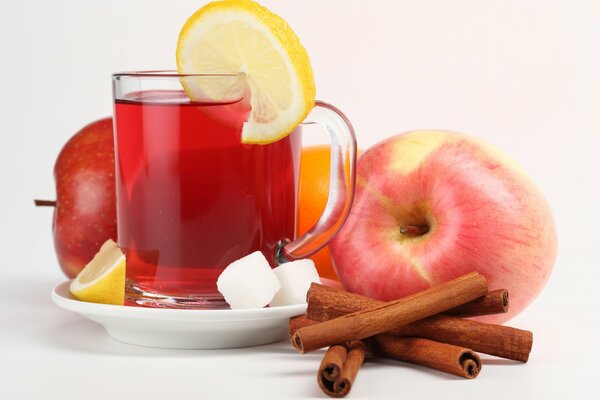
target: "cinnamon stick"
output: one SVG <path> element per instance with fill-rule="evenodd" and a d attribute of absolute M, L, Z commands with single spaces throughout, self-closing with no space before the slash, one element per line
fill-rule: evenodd
<path fill-rule="evenodd" d="M 375 303 L 372 298 L 362 296 L 339 289 L 332 288 L 322 285 L 316 283 L 312 283 L 307 294 L 307 301 L 310 305 L 307 311 L 307 318 L 315 320 L 327 320 L 364 309 L 369 308 L 382 303 Z M 488 293 L 481 297 L 459 306 L 443 312 L 443 314 L 459 317 L 471 317 L 485 315 L 504 313 L 508 312 L 509 301 L 508 292 L 504 289 L 499 289 Z M 317 313 L 321 318 L 314 318 L 313 313 Z"/>
<path fill-rule="evenodd" d="M 496 289 L 498 290 L 491 291 L 484 296 L 463 305 L 444 312 L 443 314 L 446 315 L 463 318 L 505 313 L 508 312 L 509 306 L 509 295 L 507 289 Z"/>
<path fill-rule="evenodd" d="M 487 294 L 487 282 L 483 276 L 475 272 L 460 277 L 446 283 L 406 297 L 343 316 L 317 324 L 303 327 L 297 330 L 292 339 L 292 345 L 302 353 L 309 352 L 320 348 L 347 341 L 362 339 L 397 328 L 455 307 Z"/>
<path fill-rule="evenodd" d="M 319 384 L 324 391 L 328 390 L 333 391 L 333 384 L 340 375 L 347 355 L 348 349 L 346 344 L 338 344 L 330 347 L 326 353 L 320 365 L 319 369 L 318 378 Z"/>
<path fill-rule="evenodd" d="M 517 361 L 527 362 L 533 345 L 533 332 L 501 325 L 491 324 L 441 315 L 436 315 L 414 323 L 392 332 L 404 336 L 414 336 L 465 347 L 470 348 L 475 351 Z"/>
<path fill-rule="evenodd" d="M 469 348 L 475 351 L 518 361 L 527 362 L 533 343 L 533 336 L 531 332 L 501 325 L 490 324 L 442 315 L 437 315 L 413 323 L 403 327 L 391 330 L 389 334 L 419 337 Z M 313 320 L 324 321 L 343 312 L 356 312 L 364 308 L 372 307 L 386 303 L 374 299 L 335 289 L 312 285 L 308 295 L 309 301 L 306 316 Z"/>
<path fill-rule="evenodd" d="M 319 385 L 323 392 L 331 397 L 344 397 L 349 393 L 356 378 L 358 371 L 364 360 L 366 355 L 366 345 L 361 341 L 353 341 L 349 343 L 331 346 L 322 360 L 317 379 Z"/>
<path fill-rule="evenodd" d="M 305 314 L 300 316 L 290 318 L 289 325 L 289 335 L 290 339 L 298 329 L 305 326 L 312 325 L 319 323 L 319 321 L 312 320 L 307 318 Z"/>
<path fill-rule="evenodd" d="M 452 345 L 421 338 L 407 337 L 401 337 L 386 335 L 377 335 L 369 340 L 369 347 L 372 352 L 378 355 L 425 366 L 461 377 L 472 379 L 478 376 L 481 369 L 481 361 L 478 355 L 469 349 Z"/>

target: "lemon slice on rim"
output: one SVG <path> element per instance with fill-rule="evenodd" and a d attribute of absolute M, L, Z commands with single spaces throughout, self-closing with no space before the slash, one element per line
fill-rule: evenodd
<path fill-rule="evenodd" d="M 110 240 L 104 243 L 99 251 L 94 257 L 70 284 L 70 291 L 73 296 L 80 300 L 89 302 L 120 305 L 124 304 L 125 280 L 125 271 L 126 263 L 125 256 L 114 241 Z"/>
<path fill-rule="evenodd" d="M 209 3 L 195 12 L 181 30 L 177 47 L 177 63 L 179 74 L 239 74 L 250 93 L 251 111 L 242 131 L 242 142 L 266 144 L 283 138 L 302 122 L 314 106 L 316 89 L 311 65 L 306 51 L 293 31 L 282 18 L 252 0 L 224 0 Z M 210 85 L 209 80 L 182 79 L 185 91 L 191 99 L 200 101 L 208 96 L 215 99 L 224 98 L 233 90 L 232 86 L 215 80 Z"/>

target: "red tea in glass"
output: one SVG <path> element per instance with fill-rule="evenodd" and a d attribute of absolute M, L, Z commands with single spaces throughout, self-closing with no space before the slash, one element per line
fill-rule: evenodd
<path fill-rule="evenodd" d="M 265 145 L 241 143 L 241 133 L 250 109 L 245 100 L 237 95 L 227 99 L 191 101 L 178 87 L 179 77 L 164 73 L 115 74 L 115 123 L 118 243 L 125 253 L 127 261 L 127 304 L 156 307 L 221 308 L 226 306 L 216 287 L 217 277 L 228 264 L 257 250 L 261 251 L 274 266 L 283 260 L 304 257 L 321 247 L 331 236 L 331 231 L 342 218 L 338 212 L 325 219 L 322 227 L 293 242 L 295 230 L 298 177 L 301 149 L 301 126 L 281 140 Z M 348 203 L 346 194 L 335 201 L 342 205 Z M 160 81 L 174 81 L 171 88 Z"/>

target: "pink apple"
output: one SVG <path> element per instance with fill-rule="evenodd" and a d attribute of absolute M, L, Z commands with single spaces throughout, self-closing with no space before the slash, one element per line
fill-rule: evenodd
<path fill-rule="evenodd" d="M 392 137 L 367 150 L 359 159 L 357 167 L 357 185 L 354 205 L 346 223 L 330 246 L 337 274 L 347 290 L 382 300 L 396 299 L 442 283 L 472 271 L 478 271 L 488 279 L 490 289 L 507 288 L 510 295 L 510 311 L 506 314 L 481 318 L 486 321 L 503 322 L 520 313 L 539 293 L 550 275 L 556 256 L 556 233 L 552 215 L 543 196 L 530 179 L 516 164 L 501 152 L 473 138 L 461 134 L 437 131 L 415 131 Z"/>

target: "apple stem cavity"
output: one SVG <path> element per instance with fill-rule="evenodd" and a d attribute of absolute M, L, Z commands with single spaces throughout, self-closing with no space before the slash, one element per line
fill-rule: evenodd
<path fill-rule="evenodd" d="M 36 199 L 34 200 L 35 206 L 42 207 L 40 206 L 56 207 L 56 201 L 44 200 L 38 200 Z"/>
<path fill-rule="evenodd" d="M 411 225 L 409 226 L 401 226 L 399 229 L 400 233 L 409 237 L 421 236 L 429 232 L 429 227 L 425 225 Z"/>

